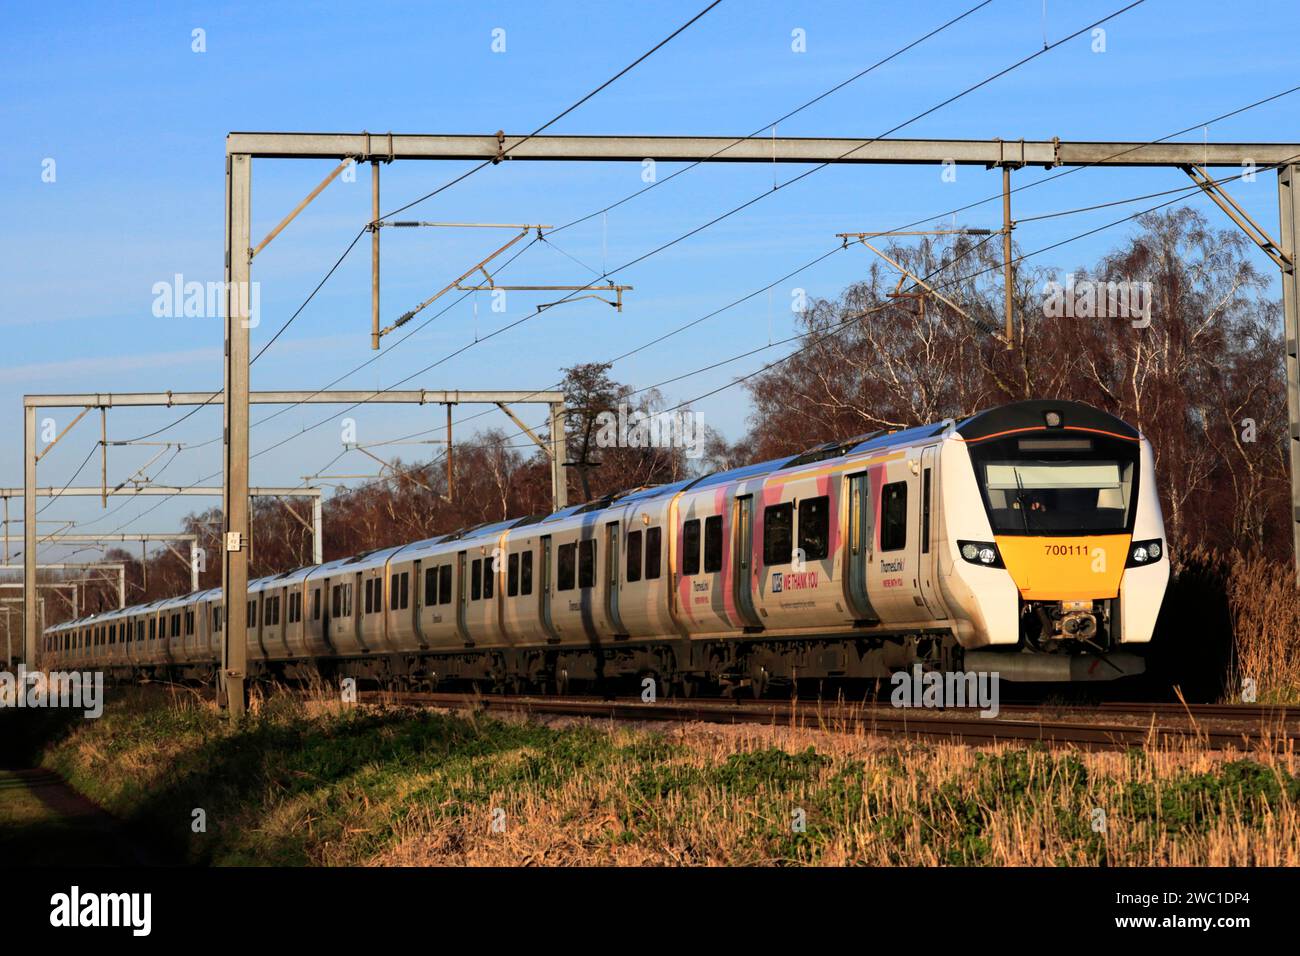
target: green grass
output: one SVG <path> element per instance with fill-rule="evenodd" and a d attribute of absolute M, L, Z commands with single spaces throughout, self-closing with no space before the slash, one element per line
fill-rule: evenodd
<path fill-rule="evenodd" d="M 1051 865 L 1146 864 L 1179 853 L 1207 856 L 1222 821 L 1236 828 L 1227 844 L 1277 847 L 1287 860 L 1300 856 L 1296 845 L 1275 846 L 1278 820 L 1294 842 L 1300 779 L 1283 768 L 1241 759 L 1197 757 L 1186 767 L 1149 753 L 1086 755 L 1032 748 L 976 752 L 952 746 L 822 736 L 817 747 L 794 740 L 787 748 L 733 739 L 719 743 L 587 723 L 562 727 L 400 708 L 310 709 L 288 696 L 270 699 L 258 715 L 233 724 L 205 705 L 185 706 L 129 694 L 111 702 L 102 720 L 81 723 L 47 747 L 43 763 L 180 860 L 223 865 L 307 865 L 380 861 L 423 862 L 670 862 L 748 864 L 838 863 L 987 865 L 1027 861 Z M 498 807 L 510 822 L 509 838 L 489 837 L 488 820 Z M 16 803 L 9 813 L 18 829 L 37 823 L 32 807 Z M 1110 835 L 1092 832 L 1088 815 L 1101 805 L 1110 817 Z M 206 833 L 192 830 L 195 808 L 206 813 Z"/>

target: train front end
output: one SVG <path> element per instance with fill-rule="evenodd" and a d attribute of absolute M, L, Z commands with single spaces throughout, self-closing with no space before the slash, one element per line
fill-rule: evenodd
<path fill-rule="evenodd" d="M 945 470 L 947 516 L 954 603 L 966 617 L 958 624 L 968 669 L 991 669 L 1012 680 L 1107 680 L 1142 672 L 1143 660 L 1134 650 L 1150 642 L 1169 576 L 1169 561 L 1149 442 L 1125 422 L 1090 406 L 1071 402 L 1025 401 L 978 414 L 958 425 L 947 453 L 954 467 Z"/>

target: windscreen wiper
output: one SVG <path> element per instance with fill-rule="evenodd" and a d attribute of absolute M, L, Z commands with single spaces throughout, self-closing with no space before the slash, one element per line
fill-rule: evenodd
<path fill-rule="evenodd" d="M 1031 532 L 1025 500 L 1023 483 L 1016 466 L 1012 465 L 1013 474 L 1015 477 L 1017 488 L 1017 492 L 1016 499 L 1019 505 L 1026 534 Z"/>

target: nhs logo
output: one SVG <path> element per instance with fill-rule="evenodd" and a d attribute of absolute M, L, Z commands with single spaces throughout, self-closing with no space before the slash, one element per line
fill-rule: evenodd
<path fill-rule="evenodd" d="M 778 572 L 779 573 L 773 573 L 772 588 L 773 593 L 781 592 L 783 588 L 783 574 Z"/>

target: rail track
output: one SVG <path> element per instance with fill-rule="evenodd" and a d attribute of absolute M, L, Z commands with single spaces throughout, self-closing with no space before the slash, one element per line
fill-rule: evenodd
<path fill-rule="evenodd" d="M 693 722 L 769 725 L 975 743 L 1018 742 L 1101 750 L 1151 746 L 1171 747 L 1194 743 L 1211 749 L 1252 751 L 1263 748 L 1283 753 L 1294 748 L 1300 736 L 1300 709 L 1253 705 L 1195 705 L 1148 703 L 1059 704 L 1043 705 L 1012 704 L 1001 707 L 997 717 L 981 717 L 974 710 L 901 708 L 878 702 L 857 703 L 792 701 L 685 700 L 671 699 L 647 703 L 637 698 L 550 697 L 387 691 L 362 692 L 363 703 L 391 702 L 419 706 L 544 716 L 568 716 L 627 722 Z"/>

